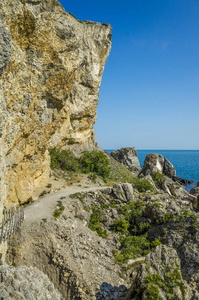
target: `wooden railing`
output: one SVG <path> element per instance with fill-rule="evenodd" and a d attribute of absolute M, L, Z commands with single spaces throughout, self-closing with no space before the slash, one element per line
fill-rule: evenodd
<path fill-rule="evenodd" d="M 4 210 L 2 223 L 0 223 L 0 245 L 3 241 L 4 242 L 9 238 L 10 238 L 13 233 L 19 228 L 24 220 L 24 208 L 22 207 L 18 210 L 16 212 L 14 207 L 13 207 L 8 210 L 5 211 Z"/>

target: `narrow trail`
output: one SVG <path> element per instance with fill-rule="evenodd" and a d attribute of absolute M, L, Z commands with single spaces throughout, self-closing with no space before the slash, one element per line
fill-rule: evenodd
<path fill-rule="evenodd" d="M 47 195 L 40 198 L 31 204 L 26 207 L 24 211 L 25 215 L 25 219 L 23 225 L 23 226 L 27 226 L 37 221 L 41 221 L 43 219 L 48 219 L 48 220 L 53 218 L 53 212 L 56 208 L 57 204 L 57 202 L 61 197 L 65 197 L 67 198 L 63 200 L 65 201 L 70 201 L 70 198 L 66 196 L 79 192 L 83 192 L 94 191 L 107 188 L 107 185 L 106 187 L 98 186 L 91 186 L 87 188 L 80 187 L 76 186 L 68 186 L 67 188 L 63 188 L 59 191 L 48 194 Z"/>

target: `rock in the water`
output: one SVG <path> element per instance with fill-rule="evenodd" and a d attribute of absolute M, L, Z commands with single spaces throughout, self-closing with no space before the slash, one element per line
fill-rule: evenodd
<path fill-rule="evenodd" d="M 153 172 L 158 172 L 162 174 L 164 174 L 169 177 L 172 178 L 175 176 L 176 176 L 176 171 L 174 167 L 166 158 L 159 154 L 148 154 L 145 159 L 143 168 L 142 169 L 140 174 L 143 174 L 144 176 L 149 175 L 153 175 Z"/>
<path fill-rule="evenodd" d="M 136 173 L 140 171 L 141 169 L 139 161 L 137 155 L 136 149 L 134 147 L 132 147 L 127 148 L 122 148 L 111 152 L 111 155 L 113 158 L 121 163 L 131 171 Z"/>
<path fill-rule="evenodd" d="M 0 293 L 1 299 L 8 300 L 12 299 L 16 299 L 33 300 L 33 299 L 42 300 L 46 299 L 53 300 L 59 300 L 63 299 L 60 293 L 55 289 L 53 284 L 45 274 L 34 267 L 30 267 L 22 266 L 16 268 L 6 265 L 2 265 L 0 268 L 0 275 L 1 279 L 0 286 Z"/>

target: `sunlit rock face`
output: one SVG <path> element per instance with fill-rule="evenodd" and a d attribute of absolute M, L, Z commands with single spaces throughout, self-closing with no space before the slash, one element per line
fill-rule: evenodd
<path fill-rule="evenodd" d="M 50 164 L 48 149 L 55 146 L 60 147 L 69 147 L 71 139 L 75 144 L 71 146 L 76 149 L 94 148 L 96 144 L 93 126 L 96 120 L 96 109 L 98 102 L 98 96 L 103 70 L 111 48 L 111 25 L 77 20 L 73 15 L 67 13 L 57 0 L 1 0 L 0 5 L 0 47 L 6 51 L 2 45 L 7 44 L 7 51 L 3 56 L 6 61 L 2 62 L 2 53 L 0 53 L 0 71 L 1 81 L 0 85 L 1 117 L 1 148 L 6 158 L 6 165 L 2 169 L 1 183 L 5 180 L 7 187 L 7 203 L 25 203 L 41 183 L 48 180 Z M 6 31 L 7 39 L 2 32 L 2 27 Z M 1 184 L 5 190 L 5 183 Z M 3 171 L 7 166 L 7 172 Z"/>
<path fill-rule="evenodd" d="M 0 19 L 0 167 L 0 217 L 0 221 L 2 216 L 3 205 L 6 199 L 6 178 L 5 180 L 6 172 L 6 167 L 5 152 L 6 146 L 4 141 L 6 133 L 6 123 L 7 119 L 6 102 L 3 92 L 2 77 L 5 70 L 9 61 L 11 54 L 11 37 L 9 31 L 6 27 L 6 26 L 2 24 Z"/>

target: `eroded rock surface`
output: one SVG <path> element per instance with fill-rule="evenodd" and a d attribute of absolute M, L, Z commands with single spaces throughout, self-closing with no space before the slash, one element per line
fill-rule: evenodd
<path fill-rule="evenodd" d="M 158 172 L 162 174 L 164 174 L 169 177 L 172 178 L 175 176 L 176 176 L 176 171 L 174 167 L 166 158 L 159 154 L 148 154 L 145 159 L 143 168 L 142 169 L 141 174 L 145 175 L 143 176 L 149 175 L 153 175 L 153 172 Z"/>
<path fill-rule="evenodd" d="M 36 268 L 32 267 L 21 266 L 16 268 L 3 264 L 5 265 L 0 266 L 0 274 L 1 278 L 0 285 L 0 293 L 1 299 L 6 300 L 15 299 L 34 300 L 32 299 L 42 300 L 46 299 L 53 300 L 62 300 L 63 298 L 59 292 L 55 289 L 53 285 L 45 274 Z"/>
<path fill-rule="evenodd" d="M 167 295 L 171 295 L 175 299 L 181 300 L 186 299 L 192 299 L 190 293 L 189 295 L 190 290 L 186 291 L 185 283 L 183 281 L 181 272 L 179 267 L 180 265 L 180 260 L 175 250 L 172 248 L 162 245 L 158 246 L 146 256 L 145 263 L 141 264 L 138 271 L 128 295 L 126 299 L 130 300 L 133 299 L 140 299 L 145 300 L 150 299 L 161 299 L 165 300 L 169 299 Z"/>
<path fill-rule="evenodd" d="M 49 173 L 49 159 L 48 148 L 58 146 L 79 149 L 92 148 L 96 146 L 93 124 L 96 120 L 96 109 L 98 102 L 98 93 L 105 64 L 111 48 L 111 26 L 107 24 L 102 25 L 94 22 L 82 22 L 66 12 L 57 0 L 30 1 L 10 0 L 2 0 L 0 4 L 0 18 L 2 23 L 0 27 L 0 44 L 1 48 L 0 59 L 0 102 L 1 118 L 0 122 L 3 133 L 0 144 L 5 146 L 2 152 L 6 157 L 7 174 L 5 179 L 8 193 L 7 202 L 22 203 L 31 198 L 33 191 L 37 189 L 40 183 L 47 180 Z M 2 172 L 2 178 L 5 177 L 5 172 Z M 6 184 L 2 183 L 4 189 Z"/>
<path fill-rule="evenodd" d="M 6 146 L 4 142 L 6 131 L 7 112 L 6 107 L 6 100 L 4 96 L 2 83 L 2 79 L 3 73 L 6 68 L 10 58 L 11 54 L 11 37 L 8 29 L 5 25 L 1 23 L 1 19 L 0 21 L 0 167 L 1 165 L 0 172 L 0 197 L 1 201 L 0 206 L 0 217 L 1 219 L 3 208 L 3 204 L 5 203 L 6 197 L 6 163 L 5 158 L 6 150 Z"/>
<path fill-rule="evenodd" d="M 139 172 L 141 169 L 139 161 L 137 155 L 136 149 L 134 147 L 130 148 L 130 147 L 128 148 L 122 148 L 111 152 L 111 156 L 115 159 L 121 163 L 131 171 L 135 173 Z"/>

